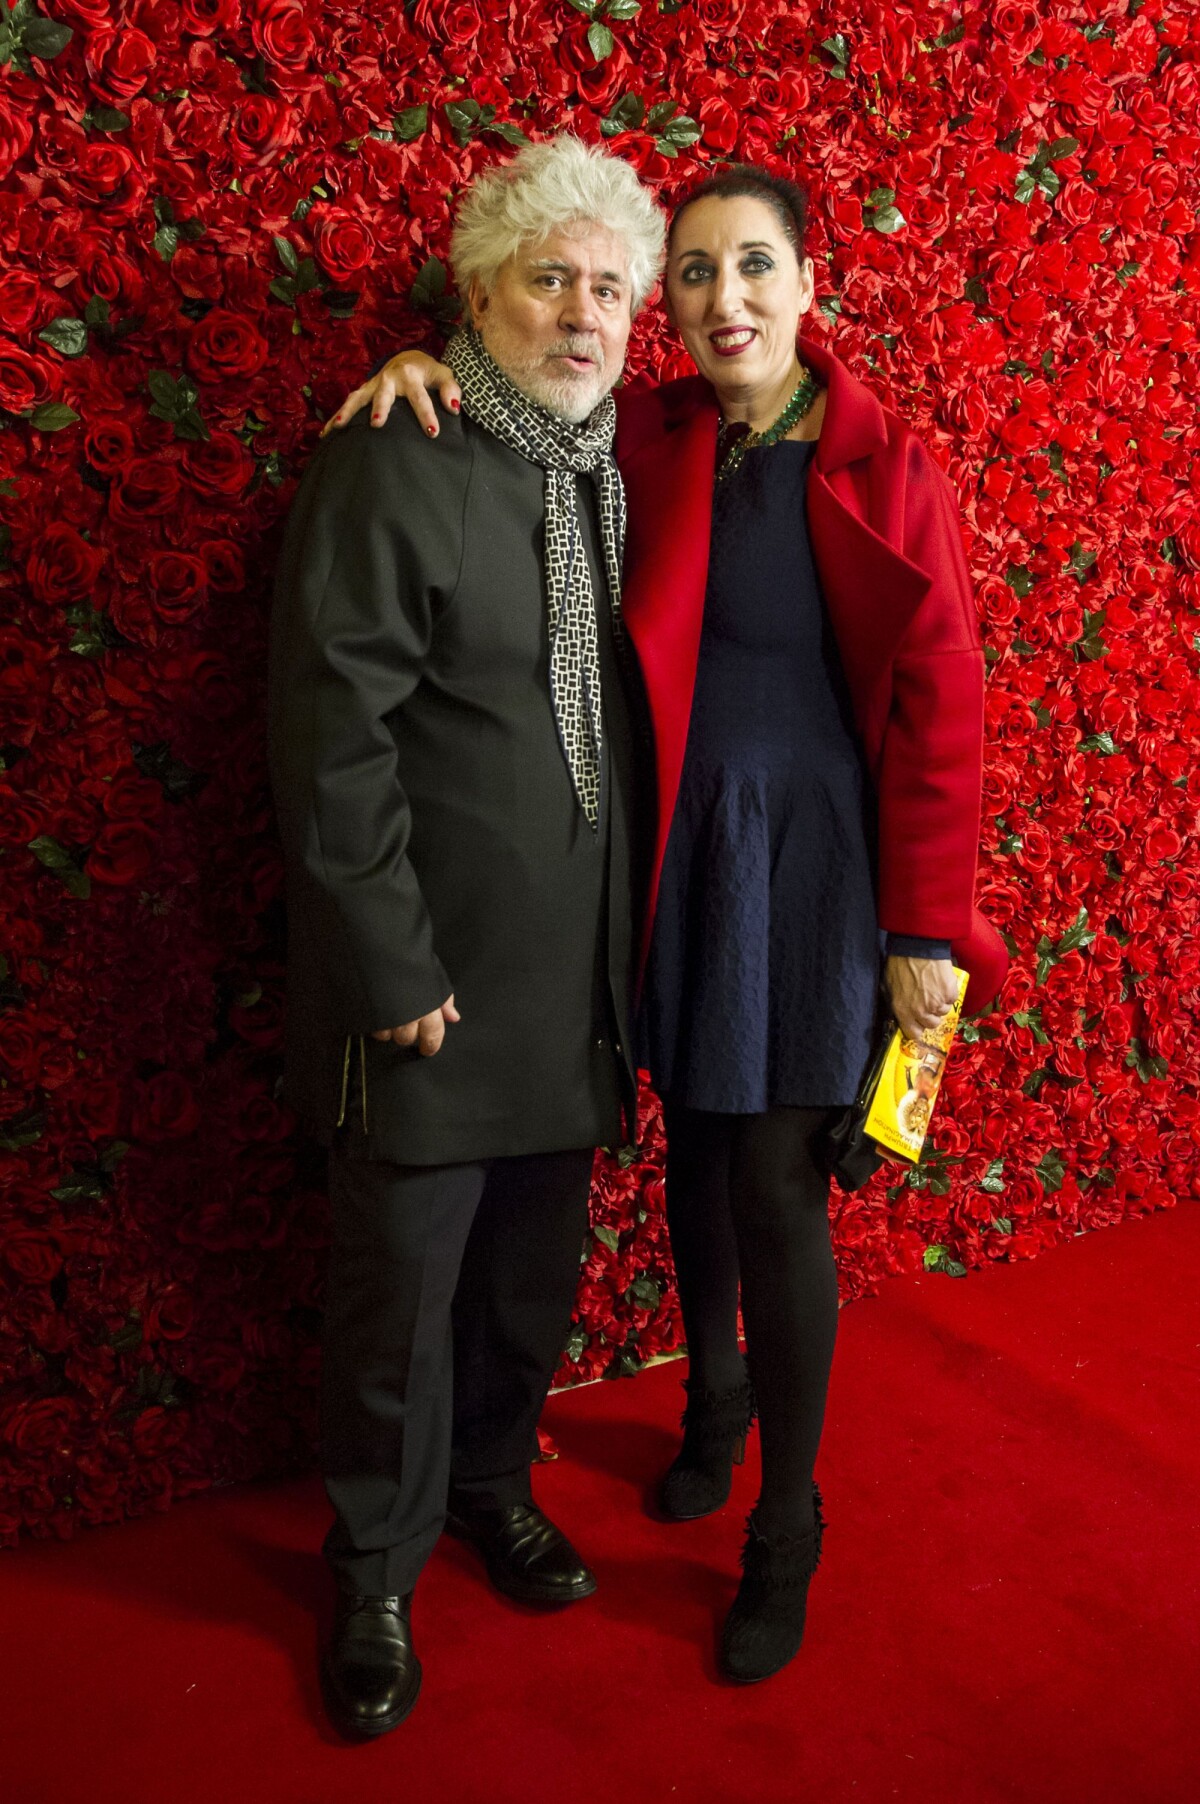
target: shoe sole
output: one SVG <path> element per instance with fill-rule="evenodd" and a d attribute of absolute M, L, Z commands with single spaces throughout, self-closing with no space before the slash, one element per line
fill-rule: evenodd
<path fill-rule="evenodd" d="M 326 1662 L 323 1658 L 320 1670 L 323 1698 L 327 1713 L 337 1729 L 350 1740 L 372 1739 L 387 1733 L 399 1726 L 411 1712 L 419 1697 L 424 1671 L 419 1660 L 414 1660 L 414 1679 L 410 1691 L 399 1707 L 384 1717 L 373 1719 L 368 1725 L 347 1714 Z"/>
<path fill-rule="evenodd" d="M 448 1514 L 445 1524 L 447 1532 L 474 1547 L 482 1559 L 490 1581 L 494 1588 L 510 1599 L 531 1605 L 549 1608 L 560 1608 L 585 1599 L 595 1593 L 598 1581 L 591 1575 L 586 1583 L 568 1590 L 556 1587 L 553 1591 L 533 1585 L 526 1586 L 495 1569 L 475 1535 L 462 1520 Z"/>

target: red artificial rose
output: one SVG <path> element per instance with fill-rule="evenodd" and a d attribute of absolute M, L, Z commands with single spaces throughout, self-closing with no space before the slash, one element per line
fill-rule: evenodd
<path fill-rule="evenodd" d="M 155 66 L 156 54 L 154 43 L 142 31 L 125 24 L 119 27 L 103 27 L 93 31 L 86 42 L 85 64 L 95 92 L 118 108 L 142 92 Z"/>
<path fill-rule="evenodd" d="M 200 606 L 206 592 L 206 569 L 200 558 L 183 553 L 170 551 L 153 554 L 149 560 L 148 583 L 156 613 L 169 624 L 176 625 L 191 617 Z"/>
<path fill-rule="evenodd" d="M 138 821 L 115 821 L 103 829 L 88 855 L 87 873 L 94 883 L 106 883 L 118 888 L 139 881 L 152 866 L 158 851 L 158 838 Z"/>
<path fill-rule="evenodd" d="M 0 406 L 12 413 L 24 414 L 49 399 L 53 392 L 55 373 L 46 358 L 32 355 L 16 345 L 0 340 Z"/>
<path fill-rule="evenodd" d="M 180 12 L 184 28 L 190 34 L 207 37 L 219 32 L 231 30 L 239 23 L 242 9 L 242 0 L 180 0 Z"/>
<path fill-rule="evenodd" d="M 234 159 L 240 168 L 264 167 L 295 140 L 298 128 L 296 109 L 284 100 L 270 96 L 253 94 L 238 108 L 233 120 L 228 142 Z"/>
<path fill-rule="evenodd" d="M 253 476 L 254 459 L 233 433 L 217 431 L 207 440 L 189 444 L 184 451 L 183 466 L 188 479 L 198 493 L 216 498 L 232 498 L 242 493 Z"/>
<path fill-rule="evenodd" d="M 107 224 L 119 224 L 132 217 L 142 204 L 146 186 L 145 175 L 129 150 L 116 143 L 86 140 L 70 177 L 72 190 L 78 199 L 95 210 L 96 219 Z"/>
<path fill-rule="evenodd" d="M 33 274 L 20 270 L 14 270 L 0 278 L 0 330 L 18 333 L 25 331 L 40 314 L 42 303 L 41 284 Z"/>
<path fill-rule="evenodd" d="M 26 115 L 11 108 L 4 97 L 0 94 L 0 179 L 4 178 L 26 153 L 32 140 L 32 133 L 29 121 Z"/>
<path fill-rule="evenodd" d="M 370 231 L 359 218 L 324 208 L 318 216 L 315 209 L 312 217 L 314 254 L 317 261 L 335 283 L 348 287 L 369 263 L 374 251 L 374 242 Z"/>
<path fill-rule="evenodd" d="M 124 467 L 133 456 L 133 435 L 127 423 L 116 414 L 88 419 L 84 426 L 84 455 L 90 467 L 102 476 L 111 477 Z"/>
<path fill-rule="evenodd" d="M 123 526 L 139 524 L 145 517 L 164 515 L 177 506 L 180 488 L 178 471 L 174 463 L 151 457 L 139 457 L 131 460 L 116 478 L 109 495 L 109 512 L 114 521 Z"/>
<path fill-rule="evenodd" d="M 32 1455 L 46 1455 L 65 1444 L 69 1445 L 79 1417 L 79 1405 L 73 1400 L 59 1395 L 34 1399 L 15 1399 L 0 1410 L 0 1439 L 7 1440 L 16 1451 Z"/>
<path fill-rule="evenodd" d="M 102 563 L 102 553 L 68 525 L 52 522 L 34 543 L 26 559 L 25 575 L 32 591 L 39 600 L 54 605 L 86 597 L 94 585 Z"/>
<path fill-rule="evenodd" d="M 209 587 L 220 593 L 239 593 L 246 585 L 246 575 L 242 550 L 232 540 L 209 540 L 196 547 L 206 565 Z"/>
<path fill-rule="evenodd" d="M 0 1243 L 0 1256 L 12 1274 L 25 1283 L 45 1286 L 50 1283 L 62 1269 L 62 1253 L 53 1239 L 37 1230 L 8 1226 Z"/>
<path fill-rule="evenodd" d="M 297 0 L 258 0 L 251 24 L 251 38 L 256 50 L 270 61 L 289 69 L 303 69 L 312 53 L 313 44 L 304 6 Z"/>
<path fill-rule="evenodd" d="M 136 1085 L 132 1127 L 133 1139 L 153 1144 L 187 1137 L 194 1133 L 200 1124 L 200 1112 L 191 1086 L 182 1074 L 174 1071 L 164 1071 Z"/>
<path fill-rule="evenodd" d="M 213 309 L 193 329 L 186 353 L 187 368 L 198 380 L 215 382 L 243 380 L 257 373 L 265 363 L 268 347 L 265 338 L 247 318 L 224 309 Z"/>

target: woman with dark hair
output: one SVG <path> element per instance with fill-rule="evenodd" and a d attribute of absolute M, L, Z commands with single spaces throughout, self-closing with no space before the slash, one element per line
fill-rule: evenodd
<path fill-rule="evenodd" d="M 814 296 L 813 264 L 804 251 L 806 196 L 790 181 L 736 165 L 705 180 L 675 209 L 668 245 L 665 306 L 700 374 L 618 396 L 617 452 L 628 499 L 623 615 L 642 668 L 654 729 L 659 818 L 643 957 L 642 1020 L 645 1061 L 665 1107 L 668 1217 L 689 1356 L 683 1445 L 659 1490 L 664 1513 L 685 1521 L 724 1504 L 755 1412 L 761 1429 L 762 1489 L 748 1522 L 741 1583 L 721 1638 L 726 1675 L 746 1683 L 778 1671 L 798 1650 L 824 1526 L 814 1474 L 839 1311 L 823 1142 L 834 1116 L 856 1096 L 877 1020 L 882 976 L 892 1013 L 913 1039 L 935 1028 L 956 997 L 951 958 L 972 973 L 967 1008 L 985 1007 L 1004 977 L 1004 947 L 972 907 L 981 785 L 983 662 L 952 487 L 917 437 L 830 353 L 798 334 Z M 455 404 L 451 372 L 409 352 L 349 398 L 331 425 L 371 399 L 379 416 L 400 391 L 437 432 L 426 386 Z M 737 1339 L 739 1292 L 748 1352 L 744 1365 Z"/>

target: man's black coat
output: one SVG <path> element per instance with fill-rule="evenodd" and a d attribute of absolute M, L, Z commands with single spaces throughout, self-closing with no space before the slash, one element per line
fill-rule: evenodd
<path fill-rule="evenodd" d="M 634 1095 L 629 1026 L 632 932 L 632 675 L 613 635 L 590 478 L 578 478 L 579 510 L 597 604 L 604 710 L 604 783 L 598 832 L 585 821 L 572 788 L 550 701 L 543 551 L 543 473 L 465 417 L 447 419 L 432 446 L 407 408 L 397 408 L 383 428 L 368 427 L 365 414 L 320 443 L 290 513 L 272 612 L 269 678 L 270 766 L 287 867 L 288 968 L 284 1095 L 325 1145 L 343 1118 L 361 1154 L 420 1166 L 617 1142 Z M 453 993 L 462 1016 L 431 1059 L 370 1037 L 439 1007 Z"/>

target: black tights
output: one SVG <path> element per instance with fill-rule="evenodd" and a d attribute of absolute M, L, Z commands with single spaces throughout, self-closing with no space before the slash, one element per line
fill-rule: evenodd
<path fill-rule="evenodd" d="M 828 1222 L 828 1182 L 814 1166 L 809 1144 L 827 1120 L 829 1111 L 780 1107 L 756 1115 L 727 1115 L 684 1109 L 664 1100 L 667 1141 L 666 1194 L 668 1221 L 689 1356 L 690 1379 L 696 1388 L 722 1392 L 734 1388 L 744 1376 L 737 1338 L 739 1283 L 749 1365 L 759 1411 L 763 1487 L 757 1511 L 760 1529 L 771 1534 L 804 1532 L 812 1523 L 812 1477 L 823 1420 L 838 1317 L 838 1288 Z"/>

